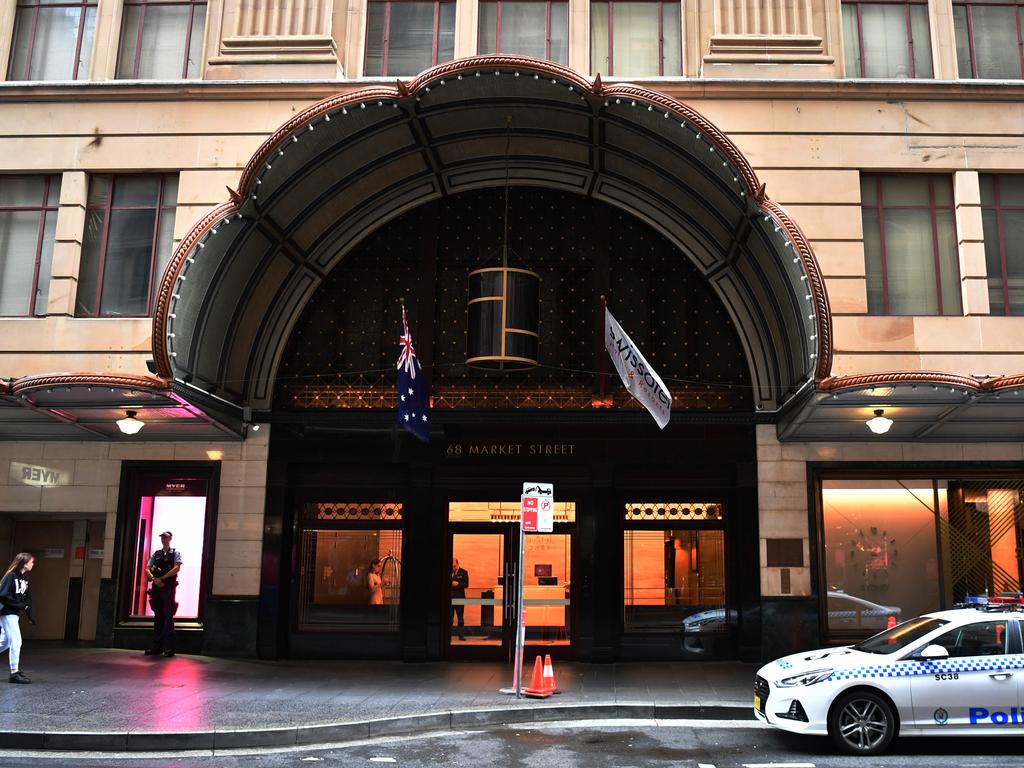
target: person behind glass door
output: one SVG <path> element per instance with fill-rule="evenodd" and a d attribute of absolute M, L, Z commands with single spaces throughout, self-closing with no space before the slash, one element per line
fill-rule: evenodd
<path fill-rule="evenodd" d="M 31 624 L 36 624 L 29 586 L 28 574 L 34 567 L 34 555 L 23 551 L 15 557 L 0 581 L 0 654 L 5 650 L 9 652 L 10 683 L 29 684 L 31 680 L 19 670 L 20 651 L 22 643 L 19 621 L 19 614 L 24 610 Z"/>
<path fill-rule="evenodd" d="M 382 567 L 380 559 L 375 559 L 370 562 L 367 573 L 368 603 L 371 605 L 383 605 L 384 603 L 382 586 L 383 582 L 381 576 Z"/>
<path fill-rule="evenodd" d="M 465 569 L 461 568 L 457 559 L 453 557 L 451 578 L 452 590 L 452 599 L 465 599 L 469 581 L 468 573 Z M 459 639 L 465 640 L 464 604 L 453 604 L 453 626 Z"/>
<path fill-rule="evenodd" d="M 152 646 L 145 651 L 145 655 L 162 655 L 169 657 L 174 656 L 174 617 L 177 607 L 175 600 L 177 578 L 182 562 L 181 554 L 170 546 L 172 535 L 171 531 L 165 531 L 160 534 L 162 548 L 151 555 L 145 572 L 146 580 L 152 582 L 149 591 L 150 605 L 154 613 L 154 634 Z"/>

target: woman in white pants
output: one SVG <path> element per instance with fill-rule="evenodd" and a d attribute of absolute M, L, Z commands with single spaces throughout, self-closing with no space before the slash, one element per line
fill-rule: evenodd
<path fill-rule="evenodd" d="M 0 581 L 0 653 L 8 650 L 10 672 L 9 683 L 27 684 L 31 682 L 19 669 L 20 652 L 22 643 L 19 621 L 19 616 L 22 611 L 26 612 L 30 623 L 35 624 L 34 614 L 29 588 L 28 574 L 34 567 L 34 555 L 23 551 L 15 557 Z"/>

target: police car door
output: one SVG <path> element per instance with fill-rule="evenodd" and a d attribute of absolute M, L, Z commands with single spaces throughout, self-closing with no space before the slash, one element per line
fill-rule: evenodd
<path fill-rule="evenodd" d="M 961 625 L 939 636 L 930 643 L 944 647 L 949 655 L 948 659 L 920 659 L 920 648 L 913 663 L 919 666 L 910 677 L 914 715 L 914 726 L 936 732 L 946 728 L 968 728 L 982 730 L 1021 727 L 1018 697 L 1018 678 L 1020 674 L 1020 637 L 1016 622 L 1008 617 L 996 617 L 989 615 L 984 620 Z"/>

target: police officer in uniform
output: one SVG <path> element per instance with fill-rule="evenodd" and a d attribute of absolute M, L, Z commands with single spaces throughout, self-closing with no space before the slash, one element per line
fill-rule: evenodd
<path fill-rule="evenodd" d="M 177 580 L 182 561 L 180 553 L 169 546 L 173 535 L 170 531 L 165 531 L 160 534 L 162 548 L 151 555 L 146 570 L 146 580 L 152 582 L 149 591 L 150 604 L 154 614 L 154 638 L 152 647 L 145 651 L 145 655 L 157 655 L 161 653 L 168 658 L 174 655 L 174 617 L 177 607 L 175 599 Z"/>

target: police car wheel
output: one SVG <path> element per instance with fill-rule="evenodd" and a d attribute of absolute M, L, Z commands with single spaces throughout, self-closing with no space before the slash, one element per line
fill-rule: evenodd
<path fill-rule="evenodd" d="M 829 735 L 838 748 L 846 754 L 863 755 L 876 755 L 886 750 L 895 736 L 897 728 L 896 721 L 891 705 L 882 697 L 869 691 L 855 691 L 841 697 L 834 705 L 829 715 L 828 722 Z"/>

